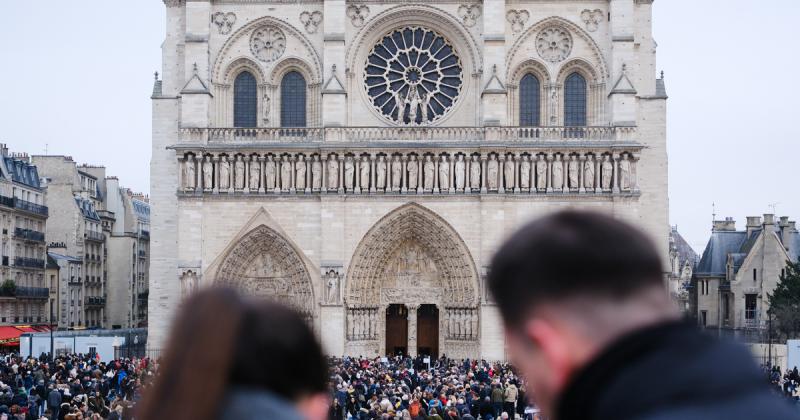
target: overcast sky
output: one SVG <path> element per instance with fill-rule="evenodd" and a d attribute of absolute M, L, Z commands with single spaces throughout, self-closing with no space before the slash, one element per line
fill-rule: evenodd
<path fill-rule="evenodd" d="M 800 114 L 798 104 L 800 89 L 796 75 L 799 68 L 800 0 L 657 0 L 654 4 L 654 31 L 658 47 L 658 68 L 665 70 L 668 95 L 668 140 L 670 175 L 670 219 L 699 254 L 703 250 L 710 231 L 713 202 L 718 218 L 732 215 L 743 228 L 745 216 L 771 212 L 774 204 L 778 214 L 800 219 L 800 188 L 798 184 Z M 79 163 L 102 164 L 126 186 L 145 193 L 149 188 L 152 72 L 161 69 L 161 45 L 164 35 L 164 6 L 161 0 L 83 0 L 79 1 L 3 0 L 4 24 L 0 26 L 0 79 L 5 83 L 0 102 L 0 139 L 14 151 L 71 155 Z"/>

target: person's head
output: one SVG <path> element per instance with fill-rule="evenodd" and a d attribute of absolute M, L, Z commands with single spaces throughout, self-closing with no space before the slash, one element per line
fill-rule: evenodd
<path fill-rule="evenodd" d="M 664 286 L 661 259 L 653 243 L 642 233 L 630 225 L 598 213 L 579 211 L 563 211 L 544 217 L 525 226 L 506 241 L 494 256 L 489 273 L 489 287 L 497 302 L 506 328 L 506 340 L 512 361 L 527 378 L 540 405 L 551 415 L 556 400 L 572 375 L 613 340 L 636 329 L 678 317 Z"/>
<path fill-rule="evenodd" d="M 292 403 L 304 417 L 311 419 L 325 418 L 328 409 L 327 382 L 327 369 L 321 348 L 313 333 L 302 317 L 294 311 L 278 303 L 245 299 L 231 289 L 213 288 L 196 293 L 185 302 L 173 326 L 159 375 L 153 386 L 145 396 L 138 418 L 148 420 L 171 418 L 214 419 L 225 408 L 226 394 L 234 389 L 260 390 Z"/>

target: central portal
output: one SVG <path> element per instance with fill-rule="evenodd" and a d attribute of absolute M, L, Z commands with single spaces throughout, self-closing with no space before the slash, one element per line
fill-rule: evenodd
<path fill-rule="evenodd" d="M 405 356 L 408 354 L 408 310 L 405 305 L 399 304 L 392 304 L 387 307 L 386 312 L 386 353 L 392 355 L 397 355 L 401 354 Z"/>
<path fill-rule="evenodd" d="M 419 306 L 417 317 L 418 332 L 417 351 L 417 355 L 430 356 L 437 359 L 439 355 L 439 348 L 438 344 L 439 338 L 439 317 L 438 308 L 432 304 L 427 304 Z"/>

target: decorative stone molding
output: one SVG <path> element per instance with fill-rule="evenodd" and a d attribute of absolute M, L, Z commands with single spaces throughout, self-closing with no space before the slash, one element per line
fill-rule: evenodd
<path fill-rule="evenodd" d="M 564 28 L 556 26 L 552 26 L 542 30 L 536 37 L 536 45 L 537 51 L 541 57 L 547 61 L 554 63 L 560 62 L 564 60 L 570 55 L 573 44 L 572 38 L 568 30 Z"/>
<path fill-rule="evenodd" d="M 221 34 L 226 35 L 230 33 L 235 23 L 237 18 L 235 13 L 231 12 L 226 13 L 222 12 L 216 12 L 211 17 L 212 21 L 218 28 L 218 32 Z"/>
<path fill-rule="evenodd" d="M 286 48 L 286 38 L 282 30 L 272 25 L 267 25 L 253 31 L 250 40 L 250 48 L 253 55 L 261 61 L 268 63 L 275 61 L 283 54 Z"/>
<path fill-rule="evenodd" d="M 299 18 L 301 22 L 304 26 L 307 33 L 311 34 L 316 33 L 319 25 L 322 21 L 323 17 L 322 12 L 318 11 L 309 12 L 305 11 L 300 14 Z"/>
<path fill-rule="evenodd" d="M 444 316 L 444 322 L 447 327 L 445 335 L 445 340 L 470 341 L 477 340 L 479 335 L 479 318 L 478 309 L 468 307 L 464 308 L 458 307 L 451 307 L 446 309 Z"/>
<path fill-rule="evenodd" d="M 465 26 L 469 27 L 473 27 L 477 22 L 480 17 L 482 12 L 480 4 L 469 4 L 467 5 L 461 5 L 458 9 L 458 15 L 461 19 Z"/>
<path fill-rule="evenodd" d="M 370 13 L 369 6 L 364 5 L 349 4 L 346 10 L 346 14 L 350 19 L 353 26 L 358 27 L 362 27 L 365 23 Z"/>
<path fill-rule="evenodd" d="M 526 10 L 509 10 L 506 15 L 507 21 L 511 24 L 512 30 L 515 34 L 521 32 L 524 28 L 526 24 L 530 17 L 530 13 Z"/>
<path fill-rule="evenodd" d="M 581 19 L 584 23 L 588 32 L 595 32 L 598 28 L 600 23 L 605 16 L 605 14 L 602 10 L 598 9 L 592 10 L 588 9 L 584 9 L 581 14 Z"/>
<path fill-rule="evenodd" d="M 336 305 L 340 304 L 341 302 L 342 287 L 344 279 L 344 271 L 341 263 L 332 263 L 321 263 L 321 276 L 324 289 L 323 301 L 325 304 Z"/>
<path fill-rule="evenodd" d="M 196 292 L 199 287 L 199 278 L 197 270 L 185 270 L 180 276 L 181 292 L 182 297 L 184 300 L 189 296 Z"/>
<path fill-rule="evenodd" d="M 348 341 L 362 341 L 377 340 L 379 336 L 383 334 L 379 329 L 380 324 L 378 307 L 352 307 L 347 309 L 346 320 L 346 337 Z"/>

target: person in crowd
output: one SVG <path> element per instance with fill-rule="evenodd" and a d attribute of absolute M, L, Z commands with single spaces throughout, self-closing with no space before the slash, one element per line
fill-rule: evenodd
<path fill-rule="evenodd" d="M 329 407 L 326 364 L 319 344 L 305 320 L 293 310 L 274 302 L 250 300 L 227 288 L 210 288 L 196 293 L 185 301 L 173 327 L 159 373 L 152 388 L 144 396 L 136 416 L 137 420 L 183 419 L 200 420 L 223 419 L 246 419 L 319 420 L 327 418 Z"/>
<path fill-rule="evenodd" d="M 508 350 L 512 360 L 535 393 L 535 400 L 547 417 L 556 420 L 636 419 L 640 420 L 703 419 L 707 420 L 782 419 L 799 418 L 798 412 L 771 395 L 749 353 L 743 348 L 702 334 L 697 328 L 682 321 L 665 288 L 661 254 L 645 235 L 629 225 L 606 215 L 581 211 L 563 211 L 544 217 L 525 226 L 506 241 L 493 258 L 488 283 L 504 321 Z"/>

